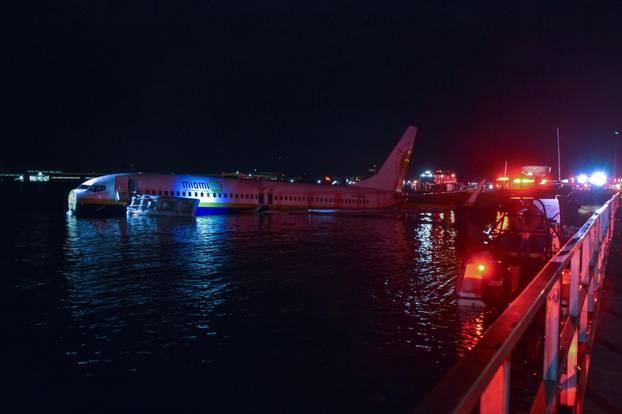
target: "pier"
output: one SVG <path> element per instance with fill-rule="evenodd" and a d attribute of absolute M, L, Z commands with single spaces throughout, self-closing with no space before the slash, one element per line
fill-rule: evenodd
<path fill-rule="evenodd" d="M 591 364 L 587 386 L 584 412 L 593 414 L 618 413 L 622 412 L 622 393 L 620 393 L 620 378 L 622 378 L 622 227 L 618 225 L 622 217 L 618 217 L 614 233 L 614 239 L 610 249 L 608 264 L 602 289 L 598 314 L 598 328 L 591 352 Z"/>
<path fill-rule="evenodd" d="M 591 413 L 621 412 L 619 382 L 622 363 L 622 323 L 620 319 L 622 306 L 620 264 L 622 260 L 622 242 L 616 212 L 620 204 L 620 194 L 616 194 L 592 215 L 588 220 L 558 253 L 546 264 L 525 289 L 506 309 L 484 334 L 477 346 L 456 364 L 416 408 L 415 413 L 470 413 L 477 409 L 481 413 L 509 413 L 512 375 L 511 361 L 513 352 L 529 330 L 543 329 L 544 341 L 539 387 L 531 402 L 530 413 L 556 412 Z"/>

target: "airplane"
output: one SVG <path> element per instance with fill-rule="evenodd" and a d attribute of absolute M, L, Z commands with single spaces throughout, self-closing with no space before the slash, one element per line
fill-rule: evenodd
<path fill-rule="evenodd" d="M 68 213 L 76 216 L 103 215 L 125 215 L 127 207 L 134 195 L 153 195 L 199 199 L 196 215 L 216 214 L 240 211 L 267 210 L 362 210 L 385 209 L 398 205 L 401 201 L 401 190 L 411 157 L 417 127 L 409 126 L 378 172 L 369 178 L 347 186 L 336 186 L 229 178 L 223 178 L 215 176 L 195 175 L 128 173 L 111 174 L 87 180 L 68 194 Z"/>

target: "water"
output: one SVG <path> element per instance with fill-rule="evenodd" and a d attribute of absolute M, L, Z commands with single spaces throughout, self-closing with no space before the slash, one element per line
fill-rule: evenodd
<path fill-rule="evenodd" d="M 408 412 L 459 357 L 474 346 L 494 316 L 494 310 L 458 307 L 454 293 L 457 267 L 472 245 L 468 229 L 454 211 L 430 212 L 420 211 L 405 218 L 312 216 L 296 214 L 209 216 L 188 220 L 164 218 L 69 219 L 54 211 L 8 216 L 0 230 L 3 245 L 0 265 L 15 281 L 16 293 L 11 312 L 15 328 L 11 336 L 17 346 L 11 357 L 14 373 L 9 400 L 21 412 L 55 409 L 84 412 L 283 412 L 324 413 L 347 412 Z"/>

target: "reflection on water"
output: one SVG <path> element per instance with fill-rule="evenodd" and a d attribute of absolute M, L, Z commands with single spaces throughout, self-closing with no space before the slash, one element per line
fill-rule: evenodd
<path fill-rule="evenodd" d="M 41 401 L 60 402 L 56 392 L 68 383 L 80 384 L 81 395 L 72 398 L 70 408 L 86 407 L 105 388 L 111 392 L 102 408 L 126 410 L 128 397 L 139 410 L 173 408 L 198 409 L 209 399 L 210 407 L 238 411 L 253 409 L 287 412 L 388 411 L 407 412 L 453 362 L 476 344 L 489 322 L 491 311 L 458 307 L 454 293 L 457 268 L 464 247 L 470 243 L 455 211 L 415 213 L 404 219 L 318 216 L 292 214 L 205 216 L 189 220 L 162 218 L 86 219 L 47 217 L 33 220 L 29 226 L 15 223 L 16 243 L 52 257 L 41 266 L 33 265 L 26 274 L 16 269 L 22 307 L 30 309 L 23 314 L 23 342 L 39 381 L 48 383 L 50 391 Z M 29 237 L 33 231 L 47 233 L 47 242 L 38 244 Z M 36 353 L 33 340 L 46 343 L 48 351 Z M 14 250 L 16 262 L 26 253 L 22 248 Z M 42 292 L 37 286 L 53 286 L 52 291 Z"/>

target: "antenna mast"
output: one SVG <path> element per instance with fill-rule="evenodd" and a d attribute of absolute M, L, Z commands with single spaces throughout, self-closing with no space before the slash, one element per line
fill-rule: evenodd
<path fill-rule="evenodd" d="M 560 144 L 559 131 L 559 127 L 556 128 L 557 142 L 557 157 L 558 177 L 558 183 L 561 183 L 561 173 L 560 154 Z"/>

